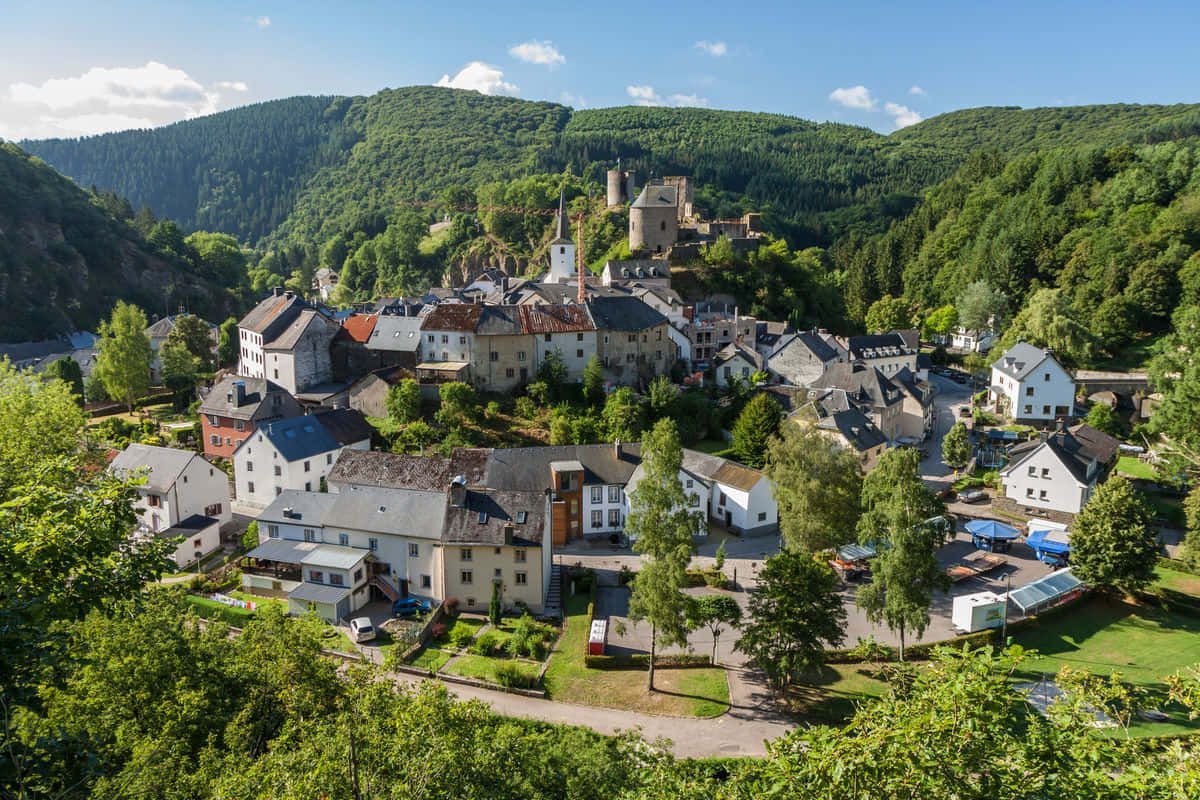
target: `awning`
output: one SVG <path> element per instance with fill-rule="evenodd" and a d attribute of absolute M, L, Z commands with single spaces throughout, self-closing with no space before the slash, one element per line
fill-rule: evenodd
<path fill-rule="evenodd" d="M 1061 555 L 1066 555 L 1070 553 L 1069 534 L 1061 530 L 1036 530 L 1030 532 L 1026 539 L 1028 545 L 1038 551 Z"/>
<path fill-rule="evenodd" d="M 1073 575 L 1069 567 L 1052 573 L 1031 583 L 1013 590 L 1009 595 L 1009 599 L 1020 608 L 1023 614 L 1054 604 L 1071 594 L 1083 589 L 1083 583 Z"/>
<path fill-rule="evenodd" d="M 872 547 L 852 544 L 846 545 L 838 549 L 837 554 L 838 560 L 844 563 L 848 563 L 861 560 L 867 560 L 876 557 L 876 550 Z"/>
<path fill-rule="evenodd" d="M 981 538 L 996 540 L 1012 540 L 1019 537 L 1020 532 L 1012 526 L 993 520 L 976 519 L 968 522 L 965 526 L 966 531 Z"/>

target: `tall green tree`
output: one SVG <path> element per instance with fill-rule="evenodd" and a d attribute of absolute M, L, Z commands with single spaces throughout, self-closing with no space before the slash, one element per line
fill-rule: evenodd
<path fill-rule="evenodd" d="M 958 323 L 958 312 L 954 305 L 946 304 L 930 312 L 923 323 L 921 333 L 922 337 L 928 339 L 936 335 L 946 335 L 952 332 Z"/>
<path fill-rule="evenodd" d="M 164 386 L 172 391 L 176 409 L 184 409 L 189 405 L 197 380 L 197 375 L 203 368 L 203 362 L 191 352 L 183 336 L 178 335 L 174 329 L 161 346 L 159 352 L 161 367 L 161 375 Z"/>
<path fill-rule="evenodd" d="M 770 396 L 760 392 L 752 397 L 742 411 L 735 423 L 732 432 L 732 450 L 737 460 L 751 467 L 760 468 L 764 466 L 769 443 L 779 430 L 782 414 L 779 404 Z"/>
<path fill-rule="evenodd" d="M 474 418 L 478 405 L 478 396 L 476 390 L 468 384 L 461 382 L 448 382 L 441 385 L 439 392 L 441 406 L 437 414 L 438 421 L 442 424 L 452 428 L 459 428 L 469 418 Z"/>
<path fill-rule="evenodd" d="M 886 331 L 910 328 L 911 320 L 908 304 L 903 298 L 895 298 L 890 295 L 885 295 L 873 303 L 868 310 L 865 319 L 865 324 L 869 332 Z"/>
<path fill-rule="evenodd" d="M 609 394 L 602 412 L 603 419 L 607 435 L 610 440 L 635 441 L 642 435 L 642 406 L 631 387 L 624 386 Z"/>
<path fill-rule="evenodd" d="M 738 627 L 742 619 L 742 608 L 733 597 L 727 594 L 706 594 L 690 598 L 687 612 L 689 629 L 707 627 L 713 637 L 713 646 L 711 660 L 713 664 L 717 664 L 717 651 L 720 635 L 726 627 Z"/>
<path fill-rule="evenodd" d="M 965 426 L 962 422 L 956 422 L 943 438 L 942 448 L 943 460 L 949 466 L 955 469 L 960 469 L 966 465 L 970 458 L 970 443 L 968 433 Z"/>
<path fill-rule="evenodd" d="M 562 398 L 564 387 L 569 376 L 560 350 L 556 349 L 546 354 L 536 374 L 536 379 L 546 384 L 549 400 L 556 401 Z"/>
<path fill-rule="evenodd" d="M 173 336 L 182 343 L 186 348 L 199 362 L 200 369 L 207 370 L 211 368 L 213 364 L 214 341 L 208 324 L 195 315 L 191 314 L 183 314 L 175 318 L 174 327 L 168 336 L 168 341 Z"/>
<path fill-rule="evenodd" d="M 1179 556 L 1190 569 L 1194 571 L 1200 569 L 1200 482 L 1195 482 L 1184 500 L 1186 531 L 1182 546 L 1182 551 Z"/>
<path fill-rule="evenodd" d="M 835 447 L 812 426 L 785 424 L 779 436 L 771 441 L 766 454 L 766 474 L 773 483 L 781 533 L 788 550 L 805 554 L 853 542 L 859 515 L 862 475 L 859 463 L 852 450 Z"/>
<path fill-rule="evenodd" d="M 1086 424 L 1111 436 L 1122 438 L 1125 433 L 1123 421 L 1108 403 L 1101 402 L 1094 402 L 1085 419 Z"/>
<path fill-rule="evenodd" d="M 94 371 L 103 383 L 109 396 L 121 400 L 131 413 L 135 401 L 146 394 L 150 385 L 150 370 L 153 353 L 149 339 L 145 331 L 147 326 L 144 311 L 134 306 L 118 300 L 110 320 L 101 323 L 97 357 Z"/>
<path fill-rule="evenodd" d="M 682 590 L 686 584 L 686 569 L 692 555 L 693 535 L 705 524 L 704 513 L 689 510 L 680 477 L 682 451 L 674 421 L 664 417 L 642 440 L 642 477 L 629 496 L 630 510 L 625 529 L 632 541 L 634 551 L 650 557 L 633 581 L 628 618 L 636 624 L 646 620 L 651 626 L 651 646 L 648 685 L 654 691 L 655 657 L 659 646 L 686 645 L 689 631 L 687 620 L 688 601 Z"/>
<path fill-rule="evenodd" d="M 822 662 L 825 649 L 839 646 L 844 637 L 846 611 L 837 589 L 837 578 L 828 565 L 816 561 L 810 554 L 785 550 L 767 560 L 758 575 L 758 590 L 750 596 L 750 620 L 742 626 L 742 634 L 734 648 L 747 655 L 767 675 L 773 689 L 778 693 Z"/>
<path fill-rule="evenodd" d="M 386 400 L 386 407 L 390 418 L 400 424 L 407 424 L 420 419 L 421 405 L 420 387 L 417 381 L 406 377 L 399 383 L 389 388 Z"/>
<path fill-rule="evenodd" d="M 592 356 L 585 367 L 582 378 L 582 390 L 586 401 L 594 405 L 600 403 L 604 396 L 603 375 L 602 364 L 598 356 Z"/>
<path fill-rule="evenodd" d="M 1150 375 L 1155 387 L 1164 397 L 1156 409 L 1150 425 L 1170 439 L 1171 449 L 1179 459 L 1189 464 L 1193 470 L 1200 469 L 1200 307 L 1182 308 L 1175 314 L 1173 332 L 1164 338 L 1158 353 L 1150 362 Z"/>
<path fill-rule="evenodd" d="M 1016 316 L 998 346 L 999 351 L 1005 351 L 1018 341 L 1023 340 L 1036 346 L 1053 348 L 1058 355 L 1070 363 L 1086 363 L 1094 356 L 1096 348 L 1095 337 L 1088 327 L 1079 320 L 1066 295 L 1059 289 L 1039 289 Z"/>
<path fill-rule="evenodd" d="M 63 381 L 71 390 L 80 405 L 84 404 L 85 392 L 82 368 L 72 357 L 66 356 L 55 361 L 46 368 L 44 375 L 49 379 L 57 379 Z"/>
<path fill-rule="evenodd" d="M 654 420 L 669 416 L 676 417 L 681 393 L 679 387 L 666 376 L 658 376 L 650 384 L 648 393 L 650 414 Z"/>
<path fill-rule="evenodd" d="M 1099 486 L 1072 523 L 1071 558 L 1072 571 L 1080 580 L 1096 589 L 1134 592 L 1153 582 L 1159 547 L 1156 534 L 1150 524 L 1150 515 L 1140 494 L 1126 478 L 1116 474 Z"/>
<path fill-rule="evenodd" d="M 239 340 L 238 319 L 229 316 L 219 327 L 218 362 L 219 367 L 235 367 L 239 356 Z"/>
<path fill-rule="evenodd" d="M 985 280 L 978 280 L 969 284 L 957 298 L 954 305 L 958 313 L 958 323 L 970 330 L 996 330 L 996 326 L 1008 312 L 1008 300 L 1004 293 L 991 285 Z"/>
<path fill-rule="evenodd" d="M 899 635 L 901 661 L 908 633 L 921 637 L 929 622 L 929 610 L 935 590 L 949 589 L 949 581 L 935 557 L 945 540 L 946 527 L 929 521 L 944 514 L 944 505 L 925 486 L 920 476 L 918 452 L 904 447 L 887 451 L 863 481 L 863 513 L 858 526 L 860 543 L 874 546 L 877 554 L 871 563 L 872 581 L 859 589 L 856 602 L 872 622 L 884 624 Z"/>

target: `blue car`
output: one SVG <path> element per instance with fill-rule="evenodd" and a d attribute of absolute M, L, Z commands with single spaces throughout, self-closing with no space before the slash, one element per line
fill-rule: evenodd
<path fill-rule="evenodd" d="M 396 600 L 393 606 L 393 615 L 406 616 L 428 613 L 431 609 L 430 605 L 427 601 L 414 597 L 407 597 Z"/>

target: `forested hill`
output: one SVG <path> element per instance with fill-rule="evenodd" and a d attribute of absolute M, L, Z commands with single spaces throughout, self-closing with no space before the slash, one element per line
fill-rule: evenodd
<path fill-rule="evenodd" d="M 982 107 L 945 113 L 892 133 L 889 138 L 912 143 L 919 143 L 965 152 L 994 148 L 1011 155 L 1054 148 L 1087 145 L 1146 144 L 1200 135 L 1200 104 L 1156 105 L 1112 104 L 1024 109 L 1017 107 Z"/>
<path fill-rule="evenodd" d="M 75 330 L 95 330 L 100 320 L 107 317 L 117 298 L 135 302 L 152 311 L 174 311 L 180 304 L 219 319 L 230 310 L 228 295 L 219 285 L 200 276 L 178 258 L 150 245 L 130 224 L 117 219 L 71 181 L 13 145 L 0 143 L 0 342 L 19 342 L 48 338 Z"/>
<path fill-rule="evenodd" d="M 185 230 L 202 229 L 231 233 L 252 244 L 265 237 L 322 241 L 366 212 L 385 210 L 395 201 L 428 198 L 453 185 L 476 189 L 486 183 L 567 169 L 603 185 L 603 172 L 620 158 L 644 179 L 652 172 L 694 174 L 701 191 L 700 201 L 714 214 L 729 215 L 753 208 L 768 211 L 768 224 L 798 245 L 825 243 L 852 221 L 876 231 L 910 207 L 921 189 L 950 174 L 962 159 L 937 149 L 900 142 L 857 126 L 813 123 L 780 115 L 694 109 L 632 108 L 574 111 L 564 106 L 427 86 L 382 91 L 370 97 L 338 98 L 299 97 L 241 108 L 148 131 L 133 131 L 74 140 L 31 141 L 21 145 L 81 183 L 114 191 L 179 222 Z"/>

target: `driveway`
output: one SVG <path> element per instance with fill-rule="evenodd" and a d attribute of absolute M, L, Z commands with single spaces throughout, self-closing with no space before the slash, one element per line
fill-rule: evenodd
<path fill-rule="evenodd" d="M 942 441 L 945 435 L 959 419 L 958 409 L 970 403 L 971 391 L 968 385 L 957 383 L 951 380 L 931 373 L 928 381 L 937 389 L 934 398 L 935 416 L 934 425 L 930 435 L 922 446 L 927 454 L 920 464 L 921 475 L 931 489 L 938 490 L 946 488 L 953 482 L 955 472 L 942 461 Z"/>

